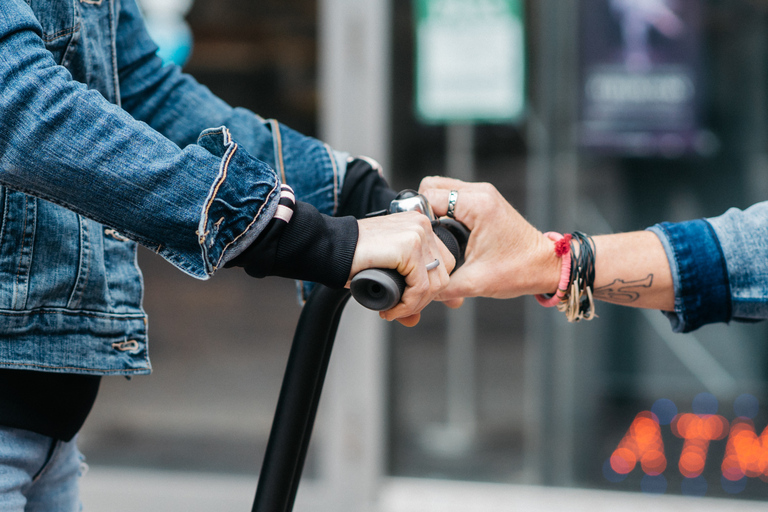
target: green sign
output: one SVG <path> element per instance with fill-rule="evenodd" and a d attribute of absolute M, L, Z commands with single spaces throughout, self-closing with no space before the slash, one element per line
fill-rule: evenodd
<path fill-rule="evenodd" d="M 525 103 L 525 50 L 522 0 L 414 0 L 417 50 L 416 91 L 417 114 L 426 122 L 488 121 L 498 122 L 518 120 L 522 115 Z"/>

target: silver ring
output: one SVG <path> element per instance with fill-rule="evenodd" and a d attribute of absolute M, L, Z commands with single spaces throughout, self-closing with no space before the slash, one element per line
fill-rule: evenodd
<path fill-rule="evenodd" d="M 438 267 L 440 263 L 441 262 L 437 259 L 434 260 L 434 261 L 426 265 L 426 270 L 429 271 Z"/>
<path fill-rule="evenodd" d="M 456 204 L 458 197 L 458 190 L 451 190 L 449 194 L 447 213 L 448 218 L 455 218 L 455 210 Z"/>

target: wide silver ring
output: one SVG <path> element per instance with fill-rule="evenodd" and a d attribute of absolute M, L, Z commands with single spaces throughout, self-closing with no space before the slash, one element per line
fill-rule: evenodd
<path fill-rule="evenodd" d="M 455 218 L 455 210 L 456 204 L 458 197 L 458 190 L 451 190 L 449 194 L 447 213 L 448 218 Z"/>
<path fill-rule="evenodd" d="M 426 270 L 429 271 L 438 267 L 440 263 L 439 259 L 435 259 L 434 261 L 426 265 Z"/>

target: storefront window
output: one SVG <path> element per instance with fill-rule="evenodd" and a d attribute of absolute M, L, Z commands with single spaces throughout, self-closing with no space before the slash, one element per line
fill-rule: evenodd
<path fill-rule="evenodd" d="M 433 305 L 417 329 L 393 328 L 391 358 L 391 474 L 523 483 L 530 482 L 612 490 L 722 497 L 762 498 L 768 495 L 758 439 L 767 423 L 765 326 L 761 323 L 706 326 L 691 334 L 674 334 L 662 314 L 599 303 L 596 321 L 569 325 L 558 312 L 540 309 L 530 297 L 507 300 L 476 299 L 471 320 L 473 328 L 462 351 L 473 359 L 462 368 L 452 363 L 452 348 L 446 342 L 446 318 L 457 313 Z M 636 15 L 642 3 L 587 0 L 576 3 L 526 3 L 529 52 L 529 108 L 526 122 L 515 124 L 475 124 L 474 178 L 495 184 L 507 199 L 535 223 L 543 202 L 549 211 L 540 230 L 600 232 L 641 230 L 655 223 L 715 216 L 732 207 L 744 208 L 768 197 L 768 166 L 766 162 L 766 8 L 752 2 L 655 2 L 667 14 L 668 27 L 646 27 L 647 62 L 634 55 L 630 72 L 601 75 L 603 98 L 614 101 L 612 107 L 591 105 L 590 115 L 615 116 L 584 119 L 585 57 L 610 54 L 610 49 L 593 46 L 622 40 L 620 15 Z M 395 2 L 394 159 L 398 186 L 415 186 L 422 175 L 445 174 L 449 126 L 421 124 L 412 113 L 412 21 L 409 2 Z M 667 102 L 689 98 L 674 84 L 696 85 L 695 101 L 671 119 L 619 108 L 617 100 L 648 101 L 654 93 Z M 614 27 L 604 38 L 584 34 L 585 17 L 593 23 L 599 10 Z M 552 180 L 537 191 L 531 189 L 544 159 Z M 657 53 L 675 26 L 684 40 L 683 49 L 670 43 Z M 597 135 L 593 127 L 610 122 L 611 134 Z M 629 83 L 645 71 L 645 79 L 661 68 L 651 81 Z"/>

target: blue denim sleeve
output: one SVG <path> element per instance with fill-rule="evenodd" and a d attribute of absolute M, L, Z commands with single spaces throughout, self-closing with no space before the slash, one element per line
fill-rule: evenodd
<path fill-rule="evenodd" d="M 670 321 L 674 332 L 690 332 L 708 323 L 727 322 L 731 319 L 731 302 L 729 278 L 721 245 L 711 225 L 705 219 L 676 223 L 661 223 L 648 228 L 659 237 L 665 249 L 672 273 L 675 296 L 675 312 L 664 312 Z"/>
<path fill-rule="evenodd" d="M 720 216 L 708 219 L 721 245 L 727 268 L 730 285 L 733 320 L 755 321 L 768 318 L 768 202 L 760 202 L 744 210 L 732 208 Z"/>
<path fill-rule="evenodd" d="M 201 143 L 180 147 L 92 90 L 75 81 L 64 67 L 57 65 L 43 43 L 41 26 L 25 0 L 4 0 L 0 7 L 0 184 L 54 202 L 119 231 L 126 236 L 151 248 L 190 275 L 204 279 L 222 265 L 230 255 L 253 240 L 270 220 L 277 206 L 280 180 L 273 168 L 249 155 L 223 126 L 203 132 Z"/>
<path fill-rule="evenodd" d="M 227 126 L 234 139 L 251 154 L 275 170 L 283 183 L 290 185 L 299 200 L 310 203 L 324 214 L 335 214 L 346 167 L 347 154 L 333 150 L 326 144 L 314 138 L 305 136 L 273 120 L 266 120 L 246 109 L 232 107 L 211 93 L 211 91 L 174 65 L 164 64 L 156 54 L 157 47 L 148 34 L 143 20 L 134 0 L 123 0 L 116 43 L 117 49 L 122 107 L 135 118 L 145 122 L 181 147 L 193 143 L 201 131 L 213 126 Z"/>

